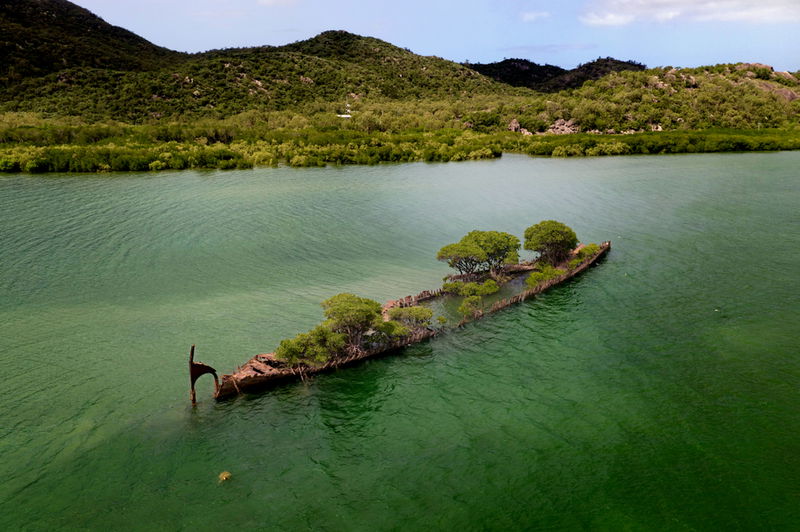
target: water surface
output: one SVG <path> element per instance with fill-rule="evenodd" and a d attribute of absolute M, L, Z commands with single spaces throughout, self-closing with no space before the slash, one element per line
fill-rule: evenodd
<path fill-rule="evenodd" d="M 511 156 L 488 162 L 337 168 L 0 178 L 0 360 L 5 374 L 0 396 L 0 512 L 8 529 L 299 529 L 332 530 L 432 529 L 783 530 L 800 528 L 800 351 L 799 153 L 550 160 Z M 473 229 L 497 229 L 522 236 L 525 227 L 544 219 L 564 220 L 585 241 L 613 240 L 614 248 L 602 264 L 564 287 L 402 353 L 262 394 L 219 404 L 210 401 L 211 380 L 200 380 L 198 408 L 188 406 L 187 354 L 190 343 L 198 344 L 198 358 L 224 372 L 321 320 L 320 300 L 346 290 L 381 301 L 437 287 L 448 268 L 435 260 L 436 250 Z M 215 477 L 227 469 L 233 479 L 220 486 Z"/>

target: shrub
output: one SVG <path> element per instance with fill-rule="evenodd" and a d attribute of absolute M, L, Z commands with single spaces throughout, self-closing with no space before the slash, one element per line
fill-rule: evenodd
<path fill-rule="evenodd" d="M 480 296 L 475 295 L 465 297 L 458 309 L 458 312 L 466 317 L 467 316 L 472 316 L 481 309 L 482 300 Z"/>
<path fill-rule="evenodd" d="M 463 296 L 471 296 L 475 295 L 480 296 L 493 294 L 499 291 L 499 287 L 494 280 L 488 280 L 483 283 L 472 282 L 463 284 L 460 288 L 459 294 Z"/>
<path fill-rule="evenodd" d="M 559 269 L 548 264 L 539 265 L 539 270 L 532 272 L 526 280 L 526 284 L 532 289 L 541 283 L 557 277 L 565 273 L 565 270 Z"/>
<path fill-rule="evenodd" d="M 0 159 L 0 172 L 18 172 L 20 168 L 18 162 L 13 160 L 5 159 Z"/>
<path fill-rule="evenodd" d="M 483 283 L 471 282 L 467 283 L 459 282 L 450 282 L 444 283 L 442 289 L 448 293 L 464 296 L 480 296 L 493 294 L 499 291 L 499 287 L 495 281 L 490 279 Z"/>
<path fill-rule="evenodd" d="M 582 259 L 588 258 L 596 254 L 600 250 L 600 246 L 595 243 L 590 243 L 582 248 L 578 253 L 578 257 Z"/>
<path fill-rule="evenodd" d="M 49 170 L 49 166 L 46 160 L 40 159 L 34 159 L 27 162 L 24 167 L 24 171 L 30 173 L 37 173 L 46 172 Z"/>
<path fill-rule="evenodd" d="M 346 343 L 346 334 L 335 332 L 324 324 L 320 324 L 309 332 L 298 334 L 295 338 L 282 340 L 275 352 L 276 357 L 292 365 L 303 362 L 310 365 L 323 364 L 343 349 Z"/>
<path fill-rule="evenodd" d="M 631 149 L 628 144 L 621 142 L 603 142 L 586 149 L 585 155 L 590 156 L 621 155 L 630 153 Z"/>
<path fill-rule="evenodd" d="M 395 320 L 406 326 L 413 328 L 419 328 L 429 325 L 433 316 L 433 311 L 429 308 L 418 306 L 410 307 L 396 307 L 389 310 L 389 317 L 393 320 Z"/>
<path fill-rule="evenodd" d="M 568 258 L 570 253 L 577 244 L 578 240 L 574 231 L 563 223 L 552 220 L 547 220 L 529 227 L 525 231 L 525 249 L 538 252 L 544 262 L 555 264 Z"/>
<path fill-rule="evenodd" d="M 584 152 L 583 147 L 579 144 L 569 144 L 571 145 L 559 146 L 554 148 L 551 154 L 552 157 L 564 157 L 583 156 Z"/>

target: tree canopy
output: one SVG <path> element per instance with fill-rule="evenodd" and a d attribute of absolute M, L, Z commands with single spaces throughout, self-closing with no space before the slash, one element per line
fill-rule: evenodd
<path fill-rule="evenodd" d="M 517 237 L 508 233 L 496 231 L 482 231 L 474 230 L 465 235 L 459 242 L 447 245 L 440 249 L 437 255 L 437 260 L 446 261 L 448 265 L 463 274 L 470 274 L 479 271 L 495 271 L 504 264 L 519 262 L 518 251 L 521 243 Z"/>
<path fill-rule="evenodd" d="M 525 249 L 538 252 L 543 261 L 554 265 L 566 259 L 578 243 L 577 236 L 574 231 L 563 223 L 553 220 L 546 220 L 527 228 L 524 233 L 525 239 Z"/>
<path fill-rule="evenodd" d="M 348 293 L 340 293 L 326 300 L 321 303 L 332 330 L 346 334 L 351 345 L 359 345 L 364 333 L 371 328 L 380 324 L 381 320 L 381 305 L 377 302 L 368 298 L 364 298 Z"/>
<path fill-rule="evenodd" d="M 480 248 L 486 255 L 484 265 L 487 270 L 494 271 L 504 264 L 511 263 L 515 263 L 519 261 L 518 251 L 520 247 L 520 240 L 515 236 L 505 232 L 495 231 L 479 231 L 475 230 L 467 234 L 463 239 L 469 242 L 472 242 Z"/>
<path fill-rule="evenodd" d="M 486 253 L 478 246 L 473 242 L 465 242 L 462 238 L 462 241 L 444 246 L 437 254 L 437 260 L 447 262 L 448 266 L 455 269 L 461 274 L 470 274 L 475 272 L 487 259 Z"/>
<path fill-rule="evenodd" d="M 275 352 L 276 357 L 291 364 L 302 362 L 314 364 L 324 363 L 341 351 L 346 343 L 346 334 L 334 332 L 327 324 L 321 324 L 310 331 L 302 333 L 291 339 L 283 339 Z"/>
<path fill-rule="evenodd" d="M 399 307 L 393 308 L 389 311 L 389 315 L 392 320 L 396 320 L 402 324 L 411 328 L 417 328 L 424 327 L 429 325 L 433 316 L 433 311 L 429 308 L 418 306 L 413 306 L 409 307 Z"/>

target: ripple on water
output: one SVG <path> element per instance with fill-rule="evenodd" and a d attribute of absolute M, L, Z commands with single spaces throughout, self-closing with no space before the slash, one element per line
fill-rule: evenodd
<path fill-rule="evenodd" d="M 797 529 L 796 478 L 800 363 L 797 356 L 799 232 L 781 230 L 798 222 L 797 153 L 768 154 L 609 158 L 569 161 L 516 158 L 461 164 L 124 175 L 0 178 L 0 362 L 7 371 L 0 403 L 0 510 L 9 528 L 121 528 L 132 522 L 158 522 L 167 529 L 202 527 L 221 515 L 228 526 L 252 528 L 408 529 L 660 528 Z M 319 301 L 344 290 L 381 300 L 437 286 L 447 268 L 432 259 L 436 250 L 472 229 L 497 229 L 521 235 L 526 226 L 541 219 L 562 219 L 588 241 L 613 240 L 614 248 L 603 264 L 567 285 L 454 332 L 386 357 L 261 394 L 218 404 L 209 401 L 211 382 L 200 380 L 200 405 L 187 407 L 186 358 L 189 344 L 198 343 L 198 357 L 224 371 L 321 320 Z M 218 484 L 220 471 L 231 471 L 231 481 Z"/>

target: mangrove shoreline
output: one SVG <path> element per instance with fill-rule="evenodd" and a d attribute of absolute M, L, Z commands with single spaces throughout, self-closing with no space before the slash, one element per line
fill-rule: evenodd
<path fill-rule="evenodd" d="M 387 132 L 323 131 L 313 129 L 273 131 L 253 139 L 243 131 L 218 128 L 185 130 L 151 126 L 114 127 L 109 126 L 85 126 L 73 128 L 12 128 L 0 131 L 0 173 L 89 173 L 202 169 L 244 169 L 256 167 L 320 167 L 328 165 L 369 165 L 382 163 L 439 162 L 491 159 L 510 153 L 550 157 L 775 151 L 800 150 L 800 131 L 779 129 L 640 132 L 624 134 L 600 134 L 590 133 L 527 135 L 512 132 L 488 133 L 450 129 L 422 132 L 391 133 Z"/>

